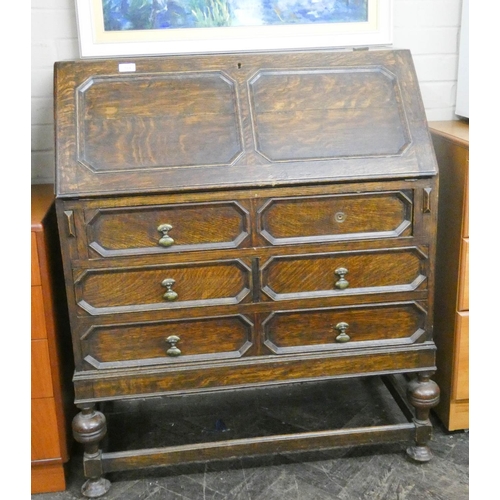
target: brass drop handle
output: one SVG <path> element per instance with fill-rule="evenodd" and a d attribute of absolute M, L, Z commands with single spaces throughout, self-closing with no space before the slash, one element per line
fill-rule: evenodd
<path fill-rule="evenodd" d="M 169 301 L 174 301 L 178 298 L 178 294 L 174 291 L 173 292 L 172 288 L 175 283 L 175 280 L 171 278 L 167 278 L 162 281 L 162 286 L 166 287 L 168 290 L 164 293 L 163 298 Z"/>
<path fill-rule="evenodd" d="M 173 227 L 172 225 L 168 224 L 161 224 L 157 229 L 162 235 L 158 242 L 158 244 L 164 247 L 169 247 L 174 244 L 174 240 L 170 235 L 169 237 L 168 233 Z"/>
<path fill-rule="evenodd" d="M 335 327 L 336 330 L 340 332 L 335 339 L 337 342 L 342 343 L 348 342 L 350 339 L 350 337 L 346 332 L 349 326 L 349 324 L 345 322 L 339 322 Z"/>
<path fill-rule="evenodd" d="M 181 355 L 181 351 L 176 345 L 180 340 L 179 336 L 173 335 L 169 335 L 171 336 L 167 337 L 166 342 L 171 345 L 170 346 L 166 351 L 168 356 L 175 357 Z"/>
<path fill-rule="evenodd" d="M 337 268 L 334 272 L 335 274 L 339 276 L 339 280 L 335 282 L 335 287 L 342 290 L 347 288 L 349 285 L 349 281 L 345 280 L 345 276 L 348 272 L 348 269 L 343 267 L 339 268 Z"/>

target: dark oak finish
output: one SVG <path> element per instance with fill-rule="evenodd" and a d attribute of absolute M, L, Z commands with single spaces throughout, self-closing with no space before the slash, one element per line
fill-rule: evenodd
<path fill-rule="evenodd" d="M 182 307 L 192 307 L 225 304 L 236 304 L 247 298 L 250 290 L 250 269 L 241 261 L 235 259 L 210 262 L 197 262 L 181 264 L 142 266 L 75 271 L 75 292 L 79 307 L 93 315 L 140 311 L 157 308 L 175 309 Z M 169 299 L 164 295 L 170 290 L 178 295 Z M 163 282 L 167 279 L 173 279 L 174 283 L 169 286 Z"/>
<path fill-rule="evenodd" d="M 310 309 L 295 311 L 281 311 L 271 314 L 263 323 L 266 336 L 265 344 L 275 354 L 341 349 L 353 349 L 367 346 L 371 344 L 381 345 L 385 339 L 387 344 L 410 344 L 425 340 L 425 307 L 414 303 L 379 304 L 366 306 L 354 306 L 335 308 Z"/>
<path fill-rule="evenodd" d="M 291 198 L 271 199 L 258 211 L 259 231 L 271 244 L 303 243 L 323 241 L 334 241 L 372 238 L 393 237 L 411 234 L 412 212 L 412 200 L 407 197 L 412 191 L 407 192 L 367 193 L 351 195 L 323 196 L 308 197 L 298 196 Z"/>
<path fill-rule="evenodd" d="M 164 364 L 165 363 L 182 363 L 204 361 L 221 358 L 238 358 L 248 352 L 254 339 L 253 325 L 249 319 L 242 315 L 222 316 L 194 319 L 185 319 L 135 323 L 92 326 L 81 336 L 83 355 L 89 369 L 96 368 L 100 369 Z M 172 350 L 172 341 L 179 351 Z M 174 335 L 179 339 L 166 340 Z"/>
<path fill-rule="evenodd" d="M 436 174 L 436 167 L 410 51 L 325 51 L 304 51 L 138 58 L 131 60 L 136 66 L 135 73 L 120 73 L 120 60 L 92 60 L 56 63 L 56 88 L 57 194 L 61 197 L 116 193 L 166 192 L 213 188 L 296 184 L 357 179 L 425 177 Z"/>
<path fill-rule="evenodd" d="M 418 288 L 425 280 L 426 271 L 422 262 L 427 259 L 427 255 L 415 248 L 386 249 L 374 251 L 346 252 L 339 252 L 299 255 L 272 258 L 262 264 L 262 281 L 263 291 L 274 300 L 283 300 L 304 297 L 369 293 L 385 289 L 392 291 L 410 291 Z"/>
<path fill-rule="evenodd" d="M 95 213 L 87 209 L 85 215 L 88 221 L 89 246 L 101 257 L 163 253 L 169 246 L 174 252 L 214 249 L 235 248 L 247 241 L 249 221 L 247 211 L 237 203 L 227 202 L 218 203 L 199 203 L 175 205 L 159 205 L 135 207 L 96 209 Z M 175 227 L 168 223 L 175 220 Z M 158 225 L 154 227 L 155 220 Z"/>
<path fill-rule="evenodd" d="M 136 58 L 134 72 L 121 72 L 120 60 L 90 60 L 55 64 L 57 203 L 76 368 L 73 380 L 80 412 L 72 423 L 75 438 L 84 444 L 85 496 L 100 496 L 110 487 L 103 472 L 242 455 L 415 439 L 408 453 L 417 460 L 430 460 L 428 411 L 438 402 L 439 388 L 428 378 L 435 369 L 435 345 L 432 340 L 438 179 L 437 166 L 409 51 L 318 51 Z M 214 391 L 342 377 L 376 376 L 391 374 L 414 374 L 407 388 L 393 389 L 399 400 L 410 400 L 407 425 L 338 430 L 128 452 L 102 453 L 99 443 L 106 433 L 106 416 L 94 408 L 97 402 L 127 398 Z"/>
<path fill-rule="evenodd" d="M 207 461 L 215 459 L 243 457 L 263 453 L 272 454 L 306 450 L 311 449 L 325 449 L 349 445 L 354 437 L 359 445 L 380 442 L 388 443 L 407 440 L 411 439 L 414 432 L 414 426 L 410 423 L 387 426 L 360 427 L 354 430 L 336 430 L 295 434 L 233 440 L 230 444 L 224 443 L 205 443 L 198 445 L 173 446 L 164 448 L 147 449 L 131 453 L 125 452 L 103 453 L 102 458 L 103 472 L 110 472 L 149 467 L 161 462 L 170 465 L 182 463 Z"/>

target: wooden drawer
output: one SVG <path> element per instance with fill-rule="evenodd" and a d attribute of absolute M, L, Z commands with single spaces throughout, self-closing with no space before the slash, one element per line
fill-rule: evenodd
<path fill-rule="evenodd" d="M 469 239 L 467 238 L 462 239 L 462 246 L 460 256 L 460 263 L 459 276 L 458 287 L 459 285 L 458 294 L 458 311 L 465 311 L 469 310 Z"/>
<path fill-rule="evenodd" d="M 412 235 L 412 190 L 403 191 L 326 196 L 283 198 L 269 200 L 258 212 L 258 230 L 265 240 L 273 244 L 286 244 L 391 237 Z"/>
<path fill-rule="evenodd" d="M 52 464 L 51 462 L 47 463 L 43 462 L 33 462 L 31 468 L 31 495 L 42 493 L 65 491 L 66 487 L 64 465 L 61 463 Z"/>
<path fill-rule="evenodd" d="M 31 234 L 31 286 L 37 286 L 41 285 L 41 280 L 39 262 L 39 258 L 37 246 L 37 238 L 36 233 L 32 231 Z"/>
<path fill-rule="evenodd" d="M 464 201 L 463 212 L 463 221 L 462 232 L 464 238 L 469 238 L 469 163 L 468 152 L 467 155 L 467 169 L 465 181 Z"/>
<path fill-rule="evenodd" d="M 61 440 L 60 440 L 55 402 L 53 398 L 31 399 L 31 461 L 37 460 L 60 459 L 61 455 Z"/>
<path fill-rule="evenodd" d="M 146 366 L 162 364 L 178 364 L 204 361 L 240 358 L 251 348 L 253 335 L 253 324 L 248 318 L 242 315 L 151 322 L 105 325 L 95 325 L 86 330 L 81 337 L 82 354 L 89 368 L 98 369 Z"/>
<path fill-rule="evenodd" d="M 51 373 L 51 368 L 48 344 L 47 340 L 43 339 L 31 341 L 31 397 L 36 398 L 53 397 L 53 383 Z"/>
<path fill-rule="evenodd" d="M 454 398 L 457 400 L 469 400 L 469 312 L 457 312 L 455 348 L 455 361 L 454 363 L 457 368 L 456 372 L 454 388 Z"/>
<path fill-rule="evenodd" d="M 357 348 L 373 346 L 412 344 L 424 340 L 426 311 L 422 306 L 414 302 L 346 307 L 313 309 L 293 311 L 281 311 L 269 315 L 263 323 L 264 327 L 265 345 L 275 354 Z"/>
<path fill-rule="evenodd" d="M 105 208 L 84 211 L 87 221 L 87 237 L 89 246 L 101 257 L 179 252 L 198 250 L 236 248 L 246 241 L 249 234 L 249 214 L 242 206 L 235 202 L 212 202 L 206 203 L 172 204 L 149 206 Z"/>
<path fill-rule="evenodd" d="M 47 338 L 47 331 L 43 298 L 43 290 L 41 286 L 31 286 L 31 339 L 42 339 Z"/>
<path fill-rule="evenodd" d="M 236 304 L 242 302 L 249 296 L 251 279 L 250 270 L 241 260 L 228 260 L 211 262 L 197 262 L 182 264 L 93 269 L 79 271 L 75 284 L 75 289 L 78 305 L 84 310 L 93 315 L 126 312 L 135 312 L 158 309 L 171 309 L 193 307 Z"/>
<path fill-rule="evenodd" d="M 413 246 L 397 249 L 370 250 L 355 252 L 339 252 L 272 257 L 264 265 L 262 271 L 263 292 L 272 300 L 283 300 L 352 294 L 410 291 L 417 289 L 426 281 L 428 257 Z"/>

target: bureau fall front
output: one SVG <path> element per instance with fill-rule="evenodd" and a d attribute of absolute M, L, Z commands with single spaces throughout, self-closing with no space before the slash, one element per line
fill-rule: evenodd
<path fill-rule="evenodd" d="M 56 164 L 56 202 L 75 361 L 75 403 L 80 410 L 73 422 L 74 439 L 84 444 L 85 496 L 102 496 L 110 487 L 106 472 L 254 454 L 408 440 L 410 457 L 422 461 L 431 459 L 429 410 L 439 402 L 439 389 L 431 378 L 435 370 L 435 345 L 432 339 L 438 171 L 411 56 L 407 50 L 319 50 L 87 60 L 55 63 Z M 106 401 L 219 391 L 367 376 L 382 376 L 408 417 L 406 424 L 330 430 L 176 446 L 110 452 L 100 447 L 107 430 L 106 415 L 95 406 Z"/>

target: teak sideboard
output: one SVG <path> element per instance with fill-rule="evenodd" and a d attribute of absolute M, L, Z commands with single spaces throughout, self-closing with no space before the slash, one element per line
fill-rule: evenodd
<path fill-rule="evenodd" d="M 71 357 L 71 344 L 68 338 L 69 328 L 65 304 L 64 284 L 62 273 L 54 203 L 54 187 L 51 183 L 31 186 L 31 490 L 32 494 L 61 491 L 66 488 L 65 471 L 65 464 L 69 459 L 71 438 L 69 425 L 74 414 L 72 400 L 71 373 L 73 369 Z"/>
<path fill-rule="evenodd" d="M 469 429 L 469 216 L 468 189 L 469 167 L 469 123 L 457 121 L 433 122 L 429 124 L 440 172 L 441 186 L 440 190 L 437 249 L 436 255 L 437 263 L 436 274 L 439 286 L 436 291 L 435 308 L 435 341 L 438 347 L 436 380 L 441 388 L 441 400 L 434 410 L 449 431 Z"/>
<path fill-rule="evenodd" d="M 85 445 L 83 495 L 102 496 L 110 486 L 106 472 L 257 454 L 393 441 L 413 441 L 407 452 L 419 462 L 431 459 L 429 410 L 439 402 L 439 388 L 433 380 L 436 347 L 432 339 L 438 182 L 438 170 L 411 56 L 408 50 L 310 50 L 305 51 L 217 54 L 71 61 L 55 63 L 55 86 L 57 211 L 63 255 L 75 361 L 74 385 L 79 412 L 73 421 L 74 438 Z M 408 419 L 402 424 L 340 429 L 126 451 L 105 451 L 100 444 L 108 431 L 105 411 L 96 404 L 109 401 L 238 389 L 318 380 L 381 375 Z"/>

